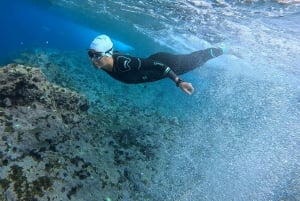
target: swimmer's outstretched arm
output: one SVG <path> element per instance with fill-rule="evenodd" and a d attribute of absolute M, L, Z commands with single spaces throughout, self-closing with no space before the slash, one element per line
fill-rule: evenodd
<path fill-rule="evenodd" d="M 165 77 L 168 77 L 175 82 L 176 86 L 178 87 L 184 92 L 189 95 L 191 95 L 194 91 L 194 89 L 191 83 L 183 81 L 170 67 L 165 65 L 165 64 L 148 59 L 143 61 L 143 62 L 147 62 L 147 65 L 142 65 L 144 69 L 148 68 L 150 69 L 157 68 L 162 72 Z"/>
<path fill-rule="evenodd" d="M 179 76 L 175 74 L 173 70 L 169 67 L 167 67 L 164 73 L 167 76 L 175 82 L 177 87 L 180 87 L 181 90 L 187 94 L 190 95 L 194 92 L 194 89 L 191 83 L 183 81 Z"/>
<path fill-rule="evenodd" d="M 194 89 L 191 83 L 183 81 L 178 84 L 178 85 L 182 91 L 184 91 L 186 94 L 191 95 L 193 94 L 194 90 Z"/>

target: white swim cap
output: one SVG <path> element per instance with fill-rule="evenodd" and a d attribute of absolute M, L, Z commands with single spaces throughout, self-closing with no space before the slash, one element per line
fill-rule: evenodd
<path fill-rule="evenodd" d="M 98 52 L 104 52 L 104 53 L 109 51 L 113 48 L 113 44 L 110 38 L 106 35 L 100 35 L 98 36 L 94 39 L 90 45 L 90 49 L 94 50 Z"/>

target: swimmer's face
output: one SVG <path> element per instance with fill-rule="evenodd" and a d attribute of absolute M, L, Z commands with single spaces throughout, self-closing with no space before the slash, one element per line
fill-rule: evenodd
<path fill-rule="evenodd" d="M 101 52 L 97 52 L 93 50 L 88 50 L 88 54 L 91 61 L 93 65 L 96 69 L 100 69 L 102 68 L 111 70 L 109 69 L 111 68 L 109 64 L 110 64 L 112 58 L 111 56 L 107 56 L 106 54 Z"/>

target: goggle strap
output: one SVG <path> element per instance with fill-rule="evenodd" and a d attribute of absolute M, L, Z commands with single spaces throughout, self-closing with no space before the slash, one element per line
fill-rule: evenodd
<path fill-rule="evenodd" d="M 100 55 L 100 57 L 105 55 L 106 56 L 112 56 L 113 52 L 113 47 L 111 48 L 105 52 L 95 52 L 91 54 L 89 52 L 89 56 L 91 57 L 95 57 L 95 56 L 99 57 Z M 87 51 L 90 52 L 90 50 Z"/>
<path fill-rule="evenodd" d="M 104 53 L 105 55 L 110 54 L 108 55 L 112 55 L 113 47 L 111 48 L 105 52 Z"/>

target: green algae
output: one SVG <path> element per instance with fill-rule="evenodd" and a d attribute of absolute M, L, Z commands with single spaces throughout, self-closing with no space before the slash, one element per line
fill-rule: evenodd
<path fill-rule="evenodd" d="M 9 181 L 8 179 L 0 179 L 0 187 L 4 190 L 2 191 L 6 191 L 9 187 L 10 182 Z"/>
<path fill-rule="evenodd" d="M 10 173 L 9 177 L 14 184 L 13 183 L 14 188 L 14 192 L 16 193 L 18 200 L 21 200 L 24 194 L 26 194 L 28 193 L 24 193 L 28 191 L 27 188 L 22 189 L 24 188 L 22 187 L 27 187 L 27 180 L 25 176 L 23 174 L 23 168 L 17 165 L 12 165 L 10 169 L 11 169 L 11 173 Z"/>
<path fill-rule="evenodd" d="M 4 131 L 4 132 L 9 133 L 10 133 L 10 134 L 14 132 L 14 128 L 11 126 L 5 126 Z"/>
<path fill-rule="evenodd" d="M 28 181 L 25 175 L 24 176 L 23 168 L 17 165 L 14 165 L 10 167 L 10 169 L 9 180 L 5 179 L 0 180 L 0 184 L 2 188 L 7 189 L 10 182 L 11 184 L 12 182 L 14 191 L 16 193 L 18 200 L 37 200 L 35 196 L 43 197 L 45 191 L 49 190 L 53 185 L 53 182 L 50 177 L 46 176 L 42 176 L 31 182 L 28 182 Z"/>
<path fill-rule="evenodd" d="M 45 176 L 42 176 L 40 177 L 34 181 L 32 183 L 32 189 L 31 189 L 33 194 L 42 197 L 44 193 L 44 191 L 48 190 L 51 186 L 52 188 L 53 182 L 49 177 Z"/>
<path fill-rule="evenodd" d="M 82 188 L 82 185 L 78 185 L 71 188 L 71 189 L 67 194 L 68 199 L 71 200 L 71 197 L 76 194 L 78 190 Z"/>

